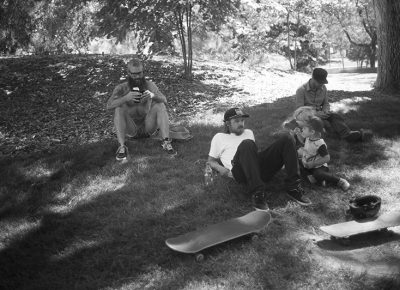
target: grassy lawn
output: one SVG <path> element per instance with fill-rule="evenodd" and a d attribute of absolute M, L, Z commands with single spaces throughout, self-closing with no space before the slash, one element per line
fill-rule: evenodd
<path fill-rule="evenodd" d="M 196 81 L 189 83 L 180 78 L 176 64 L 163 61 L 152 61 L 147 68 L 150 75 L 171 100 L 170 112 L 173 120 L 189 127 L 195 137 L 187 143 L 173 143 L 179 154 L 173 160 L 162 152 L 159 142 L 150 139 L 129 141 L 128 145 L 131 157 L 126 164 L 115 162 L 116 141 L 112 132 L 111 113 L 104 110 L 107 96 L 123 74 L 121 59 L 86 58 L 0 60 L 0 64 L 9 71 L 0 75 L 1 152 L 0 169 L 0 289 L 397 289 L 400 285 L 400 227 L 393 228 L 393 234 L 365 235 L 356 239 L 347 247 L 336 244 L 319 230 L 319 226 L 344 221 L 349 198 L 359 195 L 376 194 L 382 198 L 382 213 L 400 208 L 399 178 L 400 174 L 400 96 L 383 95 L 373 91 L 331 90 L 332 108 L 342 112 L 351 128 L 371 128 L 376 135 L 370 143 L 349 144 L 329 135 L 326 139 L 331 153 L 331 170 L 348 178 L 352 186 L 347 193 L 333 187 L 304 186 L 314 206 L 304 208 L 288 201 L 284 195 L 282 172 L 267 185 L 276 198 L 271 205 L 273 220 L 256 242 L 246 237 L 206 250 L 206 259 L 199 264 L 192 256 L 173 252 L 163 243 L 166 239 L 207 225 L 245 214 L 252 210 L 250 202 L 243 194 L 244 189 L 231 180 L 217 177 L 211 189 L 203 186 L 203 170 L 212 136 L 221 130 L 223 110 L 233 105 L 245 105 L 251 116 L 246 125 L 254 131 L 259 147 L 268 146 L 274 139 L 273 134 L 293 109 L 293 93 L 307 75 L 271 70 L 261 73 L 232 65 L 197 64 L 195 69 Z M 348 78 L 349 87 L 354 78 Z"/>

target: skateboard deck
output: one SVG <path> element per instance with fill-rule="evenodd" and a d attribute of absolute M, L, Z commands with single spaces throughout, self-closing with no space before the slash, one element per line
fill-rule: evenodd
<path fill-rule="evenodd" d="M 267 226 L 271 219 L 271 216 L 269 212 L 259 211 L 253 211 L 243 216 L 235 218 L 219 223 L 172 238 L 166 240 L 166 245 L 173 250 L 184 253 L 196 253 L 202 250 L 227 241 L 246 235 L 260 231 Z"/>
<path fill-rule="evenodd" d="M 390 227 L 400 226 L 400 211 L 392 211 L 394 212 L 385 213 L 377 217 L 373 218 L 359 220 L 355 220 L 326 226 L 321 226 L 320 229 L 326 233 L 334 237 L 339 238 L 346 238 L 354 235 L 380 230 L 386 229 Z"/>

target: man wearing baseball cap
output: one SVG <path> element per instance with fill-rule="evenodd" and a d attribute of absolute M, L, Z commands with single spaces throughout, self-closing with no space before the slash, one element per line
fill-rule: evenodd
<path fill-rule="evenodd" d="M 321 68 L 315 68 L 312 73 L 312 77 L 309 81 L 298 88 L 296 92 L 296 108 L 304 106 L 311 106 L 317 111 L 316 115 L 326 122 L 330 124 L 333 130 L 343 139 L 349 142 L 362 141 L 369 140 L 372 136 L 372 131 L 362 129 L 358 131 L 353 131 L 348 127 L 343 118 L 343 117 L 336 113 L 330 111 L 330 106 L 327 94 L 327 89 L 325 85 L 328 83 L 327 76 L 328 74 L 326 70 Z"/>
<path fill-rule="evenodd" d="M 267 197 L 265 189 L 265 182 L 269 181 L 285 165 L 286 177 L 285 181 L 287 188 L 287 193 L 290 198 L 302 205 L 308 205 L 311 203 L 304 195 L 304 191 L 301 186 L 300 182 L 299 167 L 294 138 L 289 134 L 283 135 L 267 148 L 259 152 L 256 145 L 253 132 L 249 129 L 245 129 L 244 120 L 250 116 L 238 108 L 231 108 L 225 112 L 224 117 L 225 132 L 216 134 L 212 139 L 208 159 L 208 164 L 222 175 L 234 178 L 237 182 L 247 184 L 248 189 L 248 193 L 252 198 L 253 206 L 258 210 L 268 210 Z"/>

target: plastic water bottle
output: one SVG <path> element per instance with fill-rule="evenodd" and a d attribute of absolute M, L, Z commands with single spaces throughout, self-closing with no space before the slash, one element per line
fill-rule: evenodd
<path fill-rule="evenodd" d="M 213 174 L 211 166 L 207 163 L 205 169 L 204 174 L 204 178 L 205 186 L 210 186 L 213 182 Z"/>

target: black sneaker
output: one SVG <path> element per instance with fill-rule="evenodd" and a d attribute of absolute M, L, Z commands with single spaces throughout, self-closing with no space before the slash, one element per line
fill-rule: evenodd
<path fill-rule="evenodd" d="M 116 153 L 116 160 L 119 161 L 123 161 L 127 159 L 128 152 L 128 148 L 124 145 L 121 145 L 118 149 Z"/>
<path fill-rule="evenodd" d="M 345 137 L 343 138 L 348 142 L 357 142 L 362 140 L 362 133 L 359 131 L 350 131 L 348 135 Z"/>
<path fill-rule="evenodd" d="M 171 144 L 171 139 L 166 138 L 162 141 L 161 145 L 164 150 L 167 151 L 168 154 L 172 155 L 176 155 L 177 153 L 173 148 Z"/>
<path fill-rule="evenodd" d="M 252 199 L 253 205 L 256 210 L 264 211 L 268 211 L 269 209 L 269 208 L 266 201 L 266 196 L 265 192 L 261 191 L 258 191 L 253 194 Z"/>
<path fill-rule="evenodd" d="M 307 206 L 311 204 L 311 202 L 308 198 L 304 196 L 304 190 L 299 183 L 296 188 L 290 189 L 287 192 L 288 197 L 295 201 L 299 204 L 305 206 Z"/>

